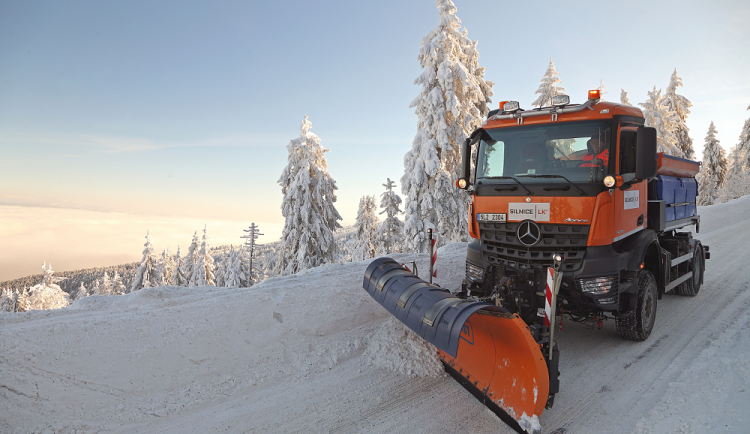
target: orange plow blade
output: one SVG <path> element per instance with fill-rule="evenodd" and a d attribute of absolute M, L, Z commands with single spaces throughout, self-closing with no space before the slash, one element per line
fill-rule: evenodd
<path fill-rule="evenodd" d="M 448 372 L 482 402 L 518 432 L 541 433 L 538 419 L 547 404 L 550 388 L 548 365 L 537 342 L 522 319 L 503 308 L 488 303 L 467 301 L 454 296 L 448 291 L 423 281 L 410 273 L 390 258 L 381 258 L 372 262 L 366 271 L 363 286 L 373 298 L 412 330 L 439 349 L 439 354 Z"/>

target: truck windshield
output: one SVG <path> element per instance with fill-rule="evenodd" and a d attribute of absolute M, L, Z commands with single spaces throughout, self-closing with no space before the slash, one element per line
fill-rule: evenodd
<path fill-rule="evenodd" d="M 484 179 L 495 179 L 504 182 L 514 182 L 504 177 L 518 177 L 525 184 L 557 182 L 567 183 L 566 178 L 572 182 L 600 182 L 608 174 L 611 136 L 610 131 L 610 122 L 587 122 L 561 123 L 523 126 L 484 130 L 479 148 L 476 173 L 477 181 Z M 538 175 L 561 175 L 552 177 L 543 177 Z"/>

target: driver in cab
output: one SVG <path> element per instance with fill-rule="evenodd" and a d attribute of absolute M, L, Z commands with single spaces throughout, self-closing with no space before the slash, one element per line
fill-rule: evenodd
<path fill-rule="evenodd" d="M 605 148 L 603 141 L 597 138 L 591 138 L 588 142 L 589 153 L 584 156 L 583 163 L 580 167 L 597 167 L 604 170 L 608 165 L 609 155 L 609 150 Z"/>

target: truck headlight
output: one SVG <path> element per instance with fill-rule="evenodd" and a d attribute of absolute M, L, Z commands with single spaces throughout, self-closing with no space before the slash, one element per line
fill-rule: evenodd
<path fill-rule="evenodd" d="M 618 276 L 607 276 L 605 277 L 601 277 L 585 279 L 581 279 L 579 280 L 582 292 L 597 295 L 605 294 L 613 290 L 616 286 L 618 282 Z"/>
<path fill-rule="evenodd" d="M 466 277 L 469 281 L 478 282 L 483 281 L 483 277 L 484 271 L 481 267 L 475 265 L 467 261 L 466 264 Z"/>

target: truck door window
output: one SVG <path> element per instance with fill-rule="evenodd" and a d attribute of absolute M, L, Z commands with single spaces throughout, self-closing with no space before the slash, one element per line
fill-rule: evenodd
<path fill-rule="evenodd" d="M 636 153 L 637 135 L 636 131 L 628 130 L 622 130 L 620 134 L 620 154 L 619 158 L 620 162 L 619 167 L 619 172 L 625 181 L 627 181 L 633 178 L 636 170 Z"/>

